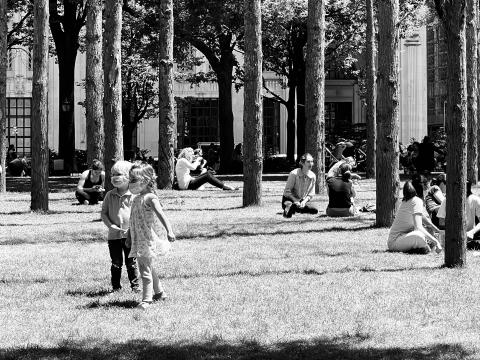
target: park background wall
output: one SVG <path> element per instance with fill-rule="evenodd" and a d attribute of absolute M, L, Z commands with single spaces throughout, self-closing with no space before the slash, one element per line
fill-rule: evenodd
<path fill-rule="evenodd" d="M 427 134 L 427 125 L 433 125 L 432 119 L 427 124 L 427 28 L 423 27 L 412 32 L 408 38 L 401 41 L 400 53 L 400 141 L 406 145 L 412 138 L 420 140 Z M 174 95 L 176 100 L 177 140 L 177 147 L 197 145 L 198 140 L 207 142 L 218 141 L 218 112 L 215 120 L 215 103 L 218 99 L 217 83 L 206 83 L 195 86 L 182 82 L 176 82 L 174 86 Z M 19 156 L 30 156 L 30 127 L 32 83 L 32 54 L 28 49 L 17 47 L 9 51 L 8 58 L 7 85 L 7 107 L 8 127 L 7 131 L 8 143 L 15 143 Z M 325 98 L 326 106 L 325 121 L 332 126 L 341 122 L 354 126 L 365 123 L 365 104 L 361 97 L 359 86 L 356 80 L 327 77 Z M 286 111 L 284 106 L 273 101 L 272 97 L 265 93 L 264 108 L 265 122 L 271 125 L 267 129 L 268 139 L 264 139 L 268 145 L 267 152 L 286 154 Z M 86 150 L 86 132 L 85 109 L 81 104 L 85 99 L 84 81 L 85 77 L 85 54 L 78 53 L 75 74 L 75 148 Z M 49 59 L 48 138 L 49 147 L 54 150 L 58 150 L 58 124 L 59 110 L 58 87 L 58 67 L 54 58 Z M 135 143 L 141 149 L 149 149 L 148 155 L 158 156 L 158 119 L 153 118 L 142 121 L 138 126 Z M 234 140 L 236 144 L 243 141 L 243 87 L 238 91 L 233 90 Z M 264 76 L 270 89 L 285 99 L 287 95 L 287 89 L 282 88 L 280 78 L 271 72 L 265 72 Z M 208 62 L 192 71 L 208 71 Z M 190 126 L 187 132 L 186 123 Z M 196 135 L 192 137 L 193 129 Z"/>

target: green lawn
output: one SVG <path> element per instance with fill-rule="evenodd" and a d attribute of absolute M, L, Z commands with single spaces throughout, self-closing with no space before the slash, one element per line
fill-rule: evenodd
<path fill-rule="evenodd" d="M 280 203 L 284 182 L 263 182 L 264 206 L 260 208 L 242 208 L 241 192 L 231 193 L 209 188 L 203 191 L 161 191 L 162 203 L 177 235 L 172 253 L 156 262 L 169 298 L 145 311 L 135 309 L 141 295 L 130 292 L 124 276 L 124 291 L 109 294 L 109 260 L 105 228 L 99 217 L 100 206 L 76 206 L 72 186 L 51 193 L 49 214 L 29 213 L 29 192 L 0 194 L 0 359 L 375 359 L 480 359 L 479 331 L 480 327 L 480 259 L 477 252 L 469 252 L 467 270 L 443 269 L 443 255 L 408 255 L 385 252 L 388 229 L 373 228 L 374 214 L 364 214 L 348 219 L 330 219 L 325 216 L 326 198 L 320 196 L 320 216 L 297 215 L 290 219 L 282 218 Z M 359 193 L 359 205 L 375 201 L 374 182 L 362 180 Z"/>

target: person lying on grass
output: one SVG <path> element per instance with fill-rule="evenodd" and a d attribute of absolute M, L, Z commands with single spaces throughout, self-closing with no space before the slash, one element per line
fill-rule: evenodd
<path fill-rule="evenodd" d="M 314 161 L 312 155 L 308 153 L 301 156 L 300 163 L 301 167 L 293 170 L 289 174 L 282 198 L 282 202 L 283 216 L 290 219 L 296 212 L 300 213 L 317 214 L 318 210 L 316 206 L 310 202 L 315 193 L 316 175 L 311 171 Z"/>
<path fill-rule="evenodd" d="M 92 163 L 91 169 L 84 171 L 81 175 L 76 190 L 75 195 L 78 200 L 80 204 L 89 205 L 93 205 L 103 200 L 105 189 L 104 190 L 105 176 L 104 167 L 103 163 L 96 159 Z"/>
<path fill-rule="evenodd" d="M 407 181 L 403 188 L 403 198 L 389 233 L 387 245 L 390 251 L 411 253 L 426 254 L 433 250 L 440 254 L 442 247 L 439 241 L 426 230 L 422 223 L 422 216 L 424 212 L 423 200 L 417 196 L 417 191 L 411 181 Z"/>
<path fill-rule="evenodd" d="M 126 246 L 126 241 L 129 224 L 131 208 L 133 200 L 133 196 L 129 189 L 129 173 L 132 163 L 122 160 L 115 163 L 111 169 L 111 181 L 114 188 L 106 193 L 102 206 L 101 214 L 101 218 L 108 229 L 108 244 L 111 261 L 111 283 L 113 291 L 117 291 L 121 289 L 121 275 L 124 258 L 131 289 L 135 292 L 140 292 L 139 283 L 139 275 L 135 257 L 129 257 L 130 248 Z"/>
<path fill-rule="evenodd" d="M 351 178 L 351 164 L 345 163 L 340 166 L 340 176 L 327 179 L 328 192 L 329 202 L 326 211 L 327 216 L 332 217 L 348 217 L 356 215 L 356 209 L 354 203 L 354 199 L 356 195 L 355 188 Z"/>
<path fill-rule="evenodd" d="M 130 182 L 129 187 L 132 194 L 136 195 L 132 204 L 129 234 L 127 240 L 127 246 L 131 245 L 129 257 L 134 258 L 136 257 L 142 279 L 143 293 L 141 302 L 137 307 L 144 310 L 148 308 L 153 301 L 166 299 L 163 287 L 159 280 L 158 274 L 154 266 L 154 262 L 158 256 L 166 255 L 169 251 L 171 246 L 170 242 L 175 241 L 175 236 L 170 223 L 163 211 L 156 192 L 156 177 L 155 172 L 152 166 L 144 162 L 137 161 L 130 170 L 129 175 Z"/>
<path fill-rule="evenodd" d="M 195 190 L 208 183 L 220 189 L 232 191 L 238 190 L 238 187 L 233 187 L 225 184 L 214 176 L 212 172 L 207 170 L 202 172 L 199 176 L 193 177 L 191 176 L 190 172 L 197 169 L 202 168 L 205 163 L 203 157 L 195 157 L 193 148 L 184 148 L 180 153 L 175 167 L 175 171 L 180 191 L 181 190 Z"/>

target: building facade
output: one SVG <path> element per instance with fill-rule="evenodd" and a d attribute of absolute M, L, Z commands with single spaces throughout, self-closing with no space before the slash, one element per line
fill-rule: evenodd
<path fill-rule="evenodd" d="M 400 141 L 407 144 L 411 138 L 420 139 L 427 134 L 427 125 L 434 124 L 430 119 L 430 97 L 428 101 L 429 110 L 427 122 L 427 28 L 421 28 L 410 37 L 401 41 L 400 52 Z M 176 82 L 173 87 L 176 104 L 177 134 L 177 147 L 195 146 L 199 143 L 219 142 L 218 91 L 216 83 L 206 83 L 196 86 L 183 82 Z M 7 90 L 7 131 L 8 143 L 15 145 L 18 155 L 29 157 L 31 153 L 31 124 L 32 64 L 31 52 L 23 48 L 13 48 L 8 55 Z M 342 78 L 331 73 L 327 74 L 325 94 L 325 122 L 327 132 L 331 134 L 345 129 L 365 126 L 365 107 L 357 80 Z M 286 153 L 287 136 L 286 131 L 287 113 L 285 107 L 265 93 L 263 104 L 264 136 L 265 153 L 282 154 Z M 81 84 L 85 78 L 85 54 L 79 53 L 77 57 L 75 80 L 75 148 L 86 150 L 86 125 L 84 108 L 81 104 L 85 99 L 85 90 Z M 58 88 L 58 68 L 53 57 L 49 63 L 49 80 L 48 113 L 49 118 L 48 135 L 49 147 L 54 150 L 58 149 L 58 117 L 59 111 Z M 149 149 L 148 155 L 156 157 L 158 153 L 158 119 L 146 119 L 139 124 L 136 134 L 136 144 L 141 149 Z M 243 143 L 243 89 L 232 91 L 232 105 L 234 117 L 234 144 Z M 281 79 L 271 72 L 264 72 L 267 87 L 286 100 L 288 89 L 283 88 Z M 193 69 L 206 71 L 207 69 Z"/>

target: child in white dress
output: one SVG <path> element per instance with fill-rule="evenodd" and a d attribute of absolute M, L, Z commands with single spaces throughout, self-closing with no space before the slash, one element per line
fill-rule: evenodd
<path fill-rule="evenodd" d="M 171 226 L 163 211 L 158 198 L 155 192 L 156 188 L 156 177 L 154 169 L 149 164 L 137 161 L 132 167 L 129 174 L 130 181 L 129 188 L 132 193 L 138 195 L 134 198 L 131 210 L 130 223 L 130 234 L 131 244 L 130 257 L 136 257 L 143 286 L 143 292 L 142 301 L 137 307 L 141 309 L 147 309 L 153 301 L 160 300 L 164 300 L 166 297 L 153 263 L 156 257 L 167 254 L 171 247 L 170 243 L 176 240 Z"/>

